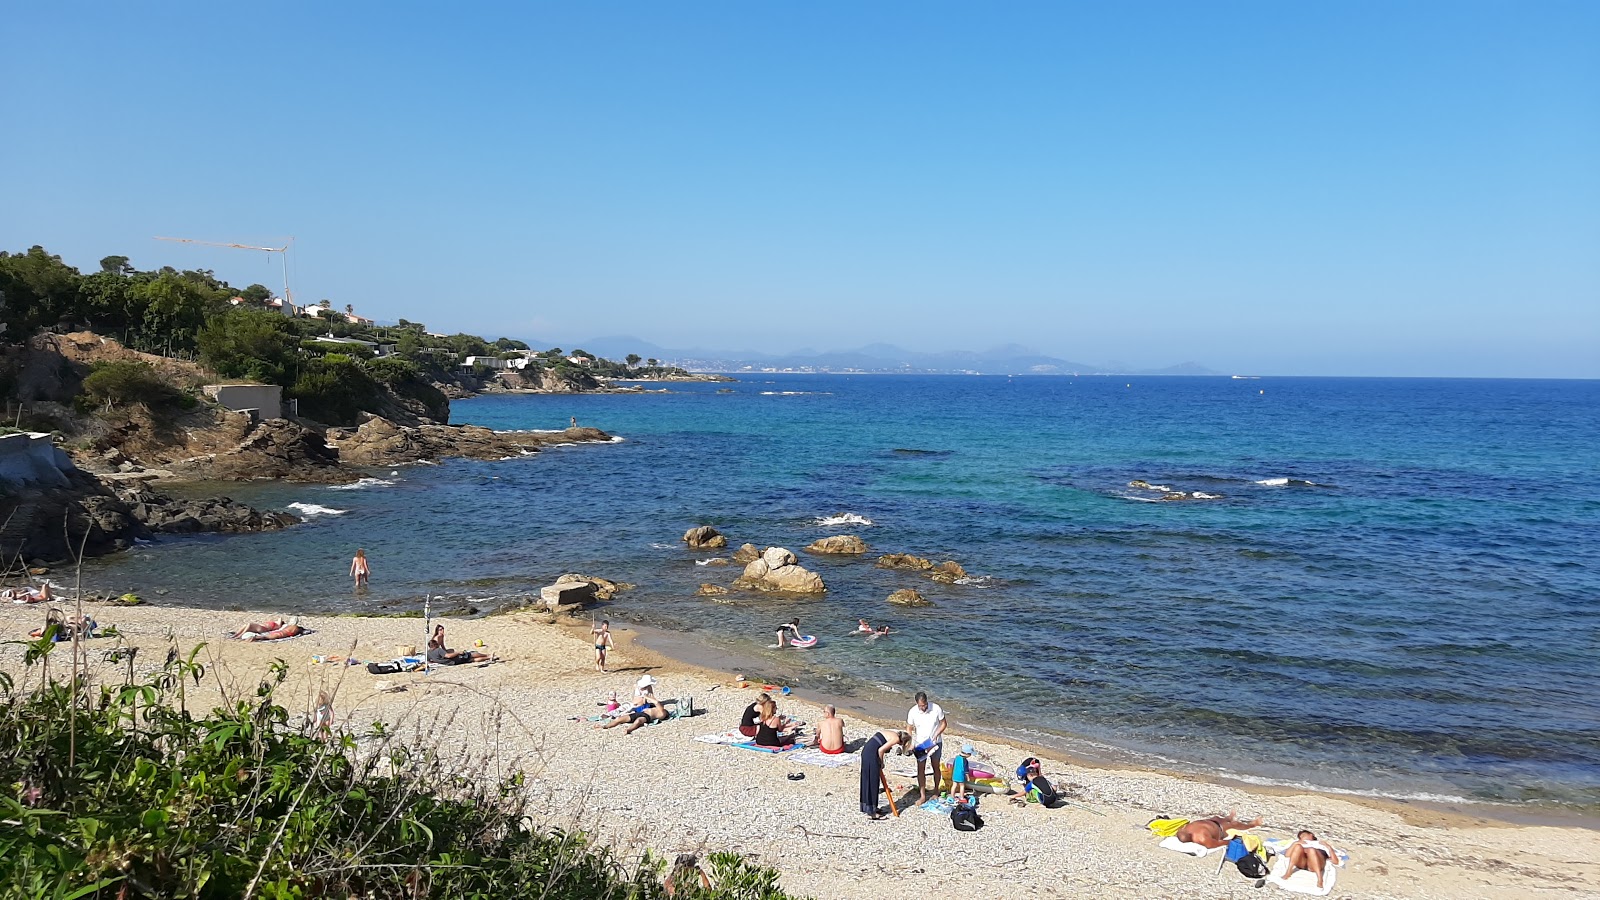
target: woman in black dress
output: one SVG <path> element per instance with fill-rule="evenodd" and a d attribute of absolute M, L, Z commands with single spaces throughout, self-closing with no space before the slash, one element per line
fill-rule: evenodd
<path fill-rule="evenodd" d="M 861 763 L 860 808 L 869 818 L 875 820 L 884 818 L 878 807 L 879 794 L 884 782 L 883 768 L 884 760 L 891 749 L 897 749 L 902 756 L 910 752 L 911 736 L 907 731 L 885 732 L 880 730 L 870 738 L 861 751 Z"/>

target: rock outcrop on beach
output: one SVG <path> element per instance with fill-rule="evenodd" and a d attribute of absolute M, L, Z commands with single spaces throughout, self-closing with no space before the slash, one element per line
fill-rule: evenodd
<path fill-rule="evenodd" d="M 918 591 L 914 589 L 899 589 L 887 596 L 887 602 L 894 605 L 913 608 L 934 606 L 933 602 L 927 599 Z"/>
<path fill-rule="evenodd" d="M 762 553 L 761 557 L 749 563 L 740 577 L 734 582 L 734 586 L 741 589 L 792 594 L 811 595 L 824 593 L 826 588 L 821 576 L 798 565 L 794 554 L 785 548 L 769 547 Z"/>
<path fill-rule="evenodd" d="M 761 549 L 750 543 L 745 543 L 736 550 L 732 557 L 733 562 L 743 564 L 747 564 L 761 557 Z"/>
<path fill-rule="evenodd" d="M 701 525 L 689 529 L 682 538 L 689 550 L 698 550 L 721 549 L 728 546 L 727 538 L 711 526 Z"/>
<path fill-rule="evenodd" d="M 866 553 L 869 548 L 859 537 L 851 535 L 839 535 L 821 538 L 804 548 L 806 553 L 818 555 L 858 555 Z"/>
<path fill-rule="evenodd" d="M 371 415 L 354 429 L 328 429 L 325 442 L 336 451 L 339 462 L 359 466 L 381 466 L 458 457 L 485 460 L 494 460 L 528 454 L 553 444 L 583 442 L 609 442 L 613 437 L 595 428 L 573 428 L 553 433 L 507 433 L 470 425 L 431 425 L 405 426 Z"/>
<path fill-rule="evenodd" d="M 565 584 L 587 584 L 592 586 L 596 599 L 603 600 L 611 600 L 616 594 L 634 588 L 634 584 L 623 582 L 617 582 L 598 577 L 572 573 L 566 573 L 557 578 L 555 584 L 559 586 Z"/>
<path fill-rule="evenodd" d="M 118 497 L 127 507 L 130 513 L 151 532 L 170 534 L 215 533 L 248 533 L 280 529 L 301 522 L 300 517 L 284 512 L 262 511 L 224 497 L 190 499 L 169 497 L 146 488 L 136 486 L 118 491 Z"/>

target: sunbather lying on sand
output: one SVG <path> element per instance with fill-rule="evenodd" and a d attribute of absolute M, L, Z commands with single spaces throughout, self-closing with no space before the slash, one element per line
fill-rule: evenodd
<path fill-rule="evenodd" d="M 1286 880 L 1299 869 L 1305 869 L 1312 872 L 1316 877 L 1316 884 L 1319 889 L 1323 886 L 1324 871 L 1326 866 L 1338 864 L 1336 849 L 1329 843 L 1318 839 L 1314 833 L 1308 830 L 1302 830 L 1297 833 L 1297 840 L 1284 851 L 1284 855 L 1288 862 L 1288 867 L 1282 876 Z"/>
<path fill-rule="evenodd" d="M 0 600 L 8 600 L 19 603 L 29 603 L 46 602 L 55 599 L 52 594 L 50 586 L 47 581 L 38 588 L 24 587 L 0 591 Z"/>
<path fill-rule="evenodd" d="M 624 724 L 630 725 L 624 734 L 630 734 L 647 724 L 668 719 L 668 714 L 663 704 L 652 692 L 644 701 L 604 725 L 596 725 L 597 728 L 608 729 Z"/>
<path fill-rule="evenodd" d="M 86 616 L 66 618 L 59 610 L 51 609 L 47 614 L 45 626 L 30 632 L 30 636 L 36 638 L 43 637 L 52 626 L 56 626 L 55 641 L 71 641 L 75 635 L 91 639 L 98 626 L 92 617 Z"/>
<path fill-rule="evenodd" d="M 298 617 L 289 617 L 285 619 L 272 619 L 262 623 L 249 623 L 234 633 L 233 638 L 245 641 L 274 640 L 296 636 L 304 632 Z"/>
<path fill-rule="evenodd" d="M 1254 828 L 1262 823 L 1263 819 L 1259 817 L 1255 820 L 1240 822 L 1236 817 L 1235 812 L 1231 811 L 1227 816 L 1217 816 L 1191 821 L 1177 831 L 1176 836 L 1179 841 L 1193 843 L 1209 848 L 1221 847 L 1227 844 L 1229 840 L 1228 831 Z"/>

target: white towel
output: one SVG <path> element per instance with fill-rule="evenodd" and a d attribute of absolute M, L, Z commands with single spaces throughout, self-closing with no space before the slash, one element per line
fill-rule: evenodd
<path fill-rule="evenodd" d="M 786 761 L 810 764 L 828 768 L 835 768 L 849 765 L 859 761 L 859 755 L 849 753 L 827 754 L 816 748 L 804 748 L 785 755 Z"/>
<path fill-rule="evenodd" d="M 1180 841 L 1174 834 L 1162 840 L 1158 846 L 1165 849 L 1171 850 L 1195 857 L 1202 857 L 1217 851 L 1224 850 L 1223 846 L 1209 848 L 1197 843 Z"/>
<path fill-rule="evenodd" d="M 1324 868 L 1321 888 L 1316 887 L 1316 875 L 1308 870 L 1298 870 L 1286 880 L 1283 876 L 1289 866 L 1288 858 L 1280 856 L 1275 862 L 1267 881 L 1287 891 L 1318 896 L 1327 896 L 1336 884 L 1338 867 L 1330 864 Z"/>

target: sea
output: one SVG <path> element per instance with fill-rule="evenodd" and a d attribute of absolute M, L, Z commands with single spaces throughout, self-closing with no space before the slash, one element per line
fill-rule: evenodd
<path fill-rule="evenodd" d="M 573 571 L 636 584 L 598 613 L 675 637 L 700 658 L 822 694 L 905 706 L 925 689 L 965 727 L 1096 758 L 1261 783 L 1516 811 L 1600 813 L 1600 381 L 1328 378 L 742 375 L 730 383 L 679 383 L 658 394 L 488 395 L 452 403 L 452 421 L 508 430 L 560 430 L 573 418 L 617 436 L 613 443 L 560 446 L 527 457 L 379 468 L 355 485 L 229 484 L 219 489 L 238 500 L 301 513 L 306 523 L 274 534 L 169 538 L 89 564 L 86 585 L 208 607 L 314 612 L 413 612 L 452 605 L 486 610 Z M 703 582 L 729 586 L 740 567 L 706 564 L 745 542 L 793 549 L 829 586 L 822 599 L 695 595 Z M 956 561 L 970 574 L 954 585 L 872 564 L 882 552 Z M 805 555 L 809 542 L 852 533 L 871 546 L 865 559 Z M 776 625 L 795 616 L 821 642 L 812 650 L 769 650 Z M 729 537 L 728 551 L 690 552 L 680 537 L 705 523 Z M 372 560 L 371 590 L 353 594 L 347 564 L 358 546 Z M 915 587 L 934 605 L 910 610 L 885 603 L 890 592 Z M 859 618 L 892 630 L 876 640 L 852 634 Z"/>

